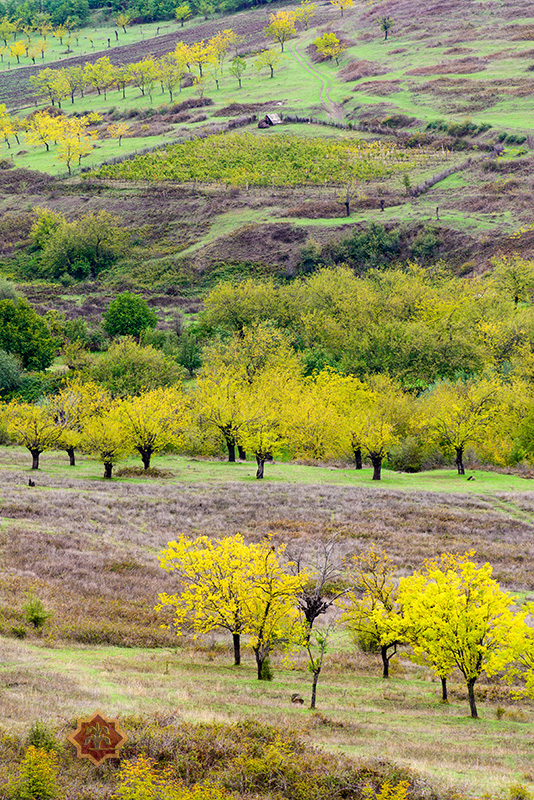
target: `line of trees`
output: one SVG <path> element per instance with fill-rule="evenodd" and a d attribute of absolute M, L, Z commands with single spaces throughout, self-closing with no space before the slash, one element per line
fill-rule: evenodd
<path fill-rule="evenodd" d="M 531 459 L 534 401 L 525 382 L 504 383 L 496 377 L 440 382 L 416 397 L 387 375 L 376 375 L 364 380 L 326 368 L 306 378 L 299 358 L 284 335 L 265 326 L 245 328 L 241 334 L 206 347 L 194 390 L 184 393 L 181 383 L 183 370 L 172 357 L 128 338 L 118 341 L 91 367 L 82 367 L 80 378 L 69 381 L 59 392 L 36 404 L 13 401 L 2 408 L 10 439 L 31 451 L 34 469 L 38 469 L 40 452 L 54 448 L 66 449 L 74 465 L 74 446 L 98 457 L 105 465 L 105 478 L 111 478 L 113 465 L 137 451 L 147 469 L 152 455 L 167 450 L 198 454 L 217 453 L 224 443 L 230 463 L 251 454 L 257 463 L 256 478 L 263 479 L 266 464 L 274 458 L 304 458 L 316 461 L 351 459 L 358 470 L 367 461 L 373 466 L 372 480 L 381 480 L 383 463 L 389 457 L 398 469 L 412 469 L 401 461 L 426 448 L 454 459 L 459 475 L 465 475 L 464 456 L 470 448 L 486 459 L 501 462 L 512 452 Z M 125 295 L 107 311 L 106 324 L 113 333 L 140 314 L 139 325 L 155 325 L 152 310 L 140 308 Z M 131 404 L 143 409 L 144 424 L 157 441 L 152 450 L 131 437 L 130 423 Z M 64 446 L 63 403 L 75 404 L 80 412 L 72 426 L 68 424 L 68 447 Z M 180 419 L 180 430 L 170 436 L 169 421 Z M 96 411 L 88 395 L 103 397 Z"/>
<path fill-rule="evenodd" d="M 194 539 L 182 535 L 160 554 L 160 567 L 176 576 L 177 593 L 160 593 L 158 611 L 170 607 L 172 614 L 171 629 L 180 637 L 186 630 L 201 637 L 213 631 L 224 630 L 232 636 L 235 666 L 241 665 L 241 639 L 244 635 L 255 656 L 258 680 L 269 679 L 271 670 L 265 668 L 269 655 L 276 647 L 289 651 L 298 647 L 306 653 L 312 678 L 311 708 L 315 708 L 317 685 L 332 634 L 342 626 L 348 630 L 356 644 L 381 653 L 384 678 L 389 678 L 389 663 L 401 648 L 412 661 L 429 667 L 441 680 L 443 702 L 447 702 L 447 680 L 455 671 L 464 676 L 472 718 L 478 717 L 474 687 L 481 676 L 504 675 L 517 684 L 519 692 L 532 695 L 534 654 L 534 629 L 531 624 L 532 606 L 518 608 L 515 599 L 500 588 L 488 563 L 476 564 L 473 551 L 463 555 L 447 554 L 426 562 L 410 576 L 397 579 L 395 566 L 385 551 L 372 547 L 343 565 L 333 566 L 332 548 L 327 544 L 314 568 L 288 558 L 285 546 L 275 547 L 270 539 L 247 545 L 240 534 L 213 541 L 204 535 Z M 326 580 L 334 575 L 345 587 L 333 593 Z"/>

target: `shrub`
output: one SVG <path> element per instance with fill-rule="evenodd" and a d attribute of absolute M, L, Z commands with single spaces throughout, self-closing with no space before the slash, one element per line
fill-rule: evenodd
<path fill-rule="evenodd" d="M 16 797 L 20 800 L 52 800 L 58 796 L 57 779 L 58 768 L 57 753 L 30 745 L 27 750 L 21 765 L 21 770 Z"/>
<path fill-rule="evenodd" d="M 169 386 L 179 382 L 183 376 L 183 369 L 170 357 L 150 346 L 143 347 L 130 338 L 113 343 L 108 350 L 91 369 L 91 377 L 106 386 L 115 397 L 135 394 L 164 386 Z"/>
<path fill-rule="evenodd" d="M 4 299 L 15 300 L 18 298 L 19 294 L 14 283 L 4 278 L 0 278 L 0 300 L 6 300 Z"/>
<path fill-rule="evenodd" d="M 22 369 L 19 361 L 15 356 L 0 349 L 0 394 L 7 393 L 17 389 L 21 385 L 22 377 Z"/>
<path fill-rule="evenodd" d="M 41 600 L 36 596 L 32 596 L 23 607 L 24 619 L 36 629 L 42 628 L 51 615 L 51 613 L 47 612 Z"/>
<path fill-rule="evenodd" d="M 44 750 L 48 752 L 55 752 L 59 750 L 59 745 L 54 733 L 50 727 L 45 722 L 37 721 L 31 725 L 26 741 L 28 746 L 32 746 L 38 749 Z"/>
<path fill-rule="evenodd" d="M 128 336 L 139 337 L 143 330 L 156 328 L 157 317 L 154 311 L 149 308 L 146 299 L 126 291 L 114 299 L 103 316 L 103 328 L 111 337 L 120 336 Z"/>

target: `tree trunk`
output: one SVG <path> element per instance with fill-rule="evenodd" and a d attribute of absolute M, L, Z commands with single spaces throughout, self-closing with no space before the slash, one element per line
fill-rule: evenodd
<path fill-rule="evenodd" d="M 274 69 L 272 65 L 269 65 L 271 74 L 270 75 L 271 80 L 274 76 Z"/>
<path fill-rule="evenodd" d="M 262 673 L 263 663 L 265 659 L 265 657 L 261 658 L 258 651 L 255 650 L 255 656 L 257 667 L 257 679 L 261 681 L 262 679 Z"/>
<path fill-rule="evenodd" d="M 387 654 L 388 646 L 386 645 L 381 645 L 381 655 L 383 666 L 383 679 L 389 679 L 389 661 L 390 659 Z"/>
<path fill-rule="evenodd" d="M 257 455 L 256 457 L 257 465 L 256 479 L 263 479 L 264 475 L 264 469 L 265 459 Z"/>
<path fill-rule="evenodd" d="M 447 677 L 441 677 L 442 697 L 442 702 L 444 703 L 448 703 L 447 681 Z"/>
<path fill-rule="evenodd" d="M 69 457 L 70 466 L 76 466 L 75 455 L 75 448 L 73 447 L 69 447 L 65 449 Z"/>
<path fill-rule="evenodd" d="M 469 701 L 471 716 L 474 720 L 478 718 L 475 696 L 474 691 L 474 686 L 477 679 L 471 679 L 467 681 L 467 685 Z"/>
<path fill-rule="evenodd" d="M 354 455 L 355 469 L 357 470 L 361 470 L 363 465 L 362 464 L 362 456 L 361 447 L 359 447 L 354 450 Z"/>
<path fill-rule="evenodd" d="M 241 663 L 240 642 L 240 634 L 234 632 L 232 635 L 233 639 L 234 659 L 234 665 L 238 667 Z"/>
<path fill-rule="evenodd" d="M 235 443 L 230 441 L 227 438 L 226 442 L 228 451 L 228 461 L 231 463 L 235 463 L 236 459 L 235 452 Z"/>
<path fill-rule="evenodd" d="M 349 217 L 350 215 L 350 200 L 345 200 L 344 203 L 346 210 L 346 216 Z"/>
<path fill-rule="evenodd" d="M 140 453 L 143 465 L 145 470 L 147 470 L 150 468 L 150 464 L 152 452 L 152 448 L 141 448 L 137 447 L 139 453 Z"/>
<path fill-rule="evenodd" d="M 238 447 L 238 451 L 239 459 L 241 460 L 246 461 L 246 452 L 242 446 L 243 445 L 238 444 L 237 447 Z"/>
<path fill-rule="evenodd" d="M 112 478 L 112 474 L 113 464 L 110 462 L 104 462 L 104 479 L 110 479 Z"/>
<path fill-rule="evenodd" d="M 381 480 L 382 456 L 376 455 L 371 455 L 371 460 L 373 467 L 373 475 L 372 480 L 377 481 Z"/>
<path fill-rule="evenodd" d="M 32 470 L 36 470 L 39 469 L 39 459 L 41 451 L 38 449 L 32 449 L 30 450 L 32 457 Z"/>
<path fill-rule="evenodd" d="M 464 447 L 456 447 L 456 463 L 458 471 L 458 475 L 465 475 L 465 470 L 463 462 L 463 453 Z"/>
<path fill-rule="evenodd" d="M 316 692 L 319 676 L 321 669 L 313 672 L 312 691 L 310 708 L 315 710 L 316 706 Z"/>

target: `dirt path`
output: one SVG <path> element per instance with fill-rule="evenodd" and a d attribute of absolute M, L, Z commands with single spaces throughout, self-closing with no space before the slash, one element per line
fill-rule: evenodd
<path fill-rule="evenodd" d="M 332 100 L 330 93 L 333 86 L 331 81 L 323 76 L 311 66 L 309 62 L 305 61 L 295 42 L 288 42 L 288 51 L 294 57 L 301 67 L 320 83 L 319 96 L 319 100 L 322 106 L 329 116 L 340 121 L 343 119 L 344 110 L 342 105 Z"/>

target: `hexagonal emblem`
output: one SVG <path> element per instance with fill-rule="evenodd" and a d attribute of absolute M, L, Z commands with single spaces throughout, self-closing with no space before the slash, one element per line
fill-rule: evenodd
<path fill-rule="evenodd" d="M 97 765 L 110 758 L 118 758 L 120 749 L 126 741 L 128 736 L 121 730 L 117 719 L 109 719 L 97 711 L 88 719 L 78 720 L 77 729 L 66 738 L 76 747 L 78 758 L 87 758 Z"/>

